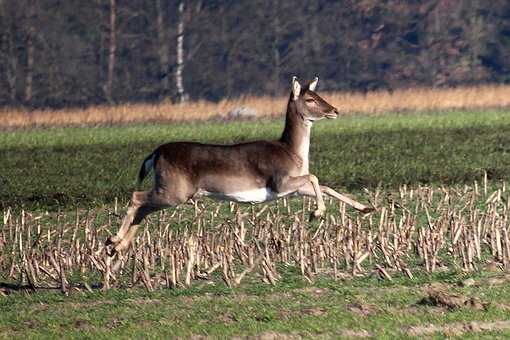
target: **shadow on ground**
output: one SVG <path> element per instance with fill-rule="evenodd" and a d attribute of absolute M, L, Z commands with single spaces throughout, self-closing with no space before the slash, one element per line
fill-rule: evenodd
<path fill-rule="evenodd" d="M 470 183 L 481 178 L 485 170 L 491 179 L 506 179 L 510 169 L 510 126 L 495 127 L 479 127 L 456 129 L 402 129 L 391 131 L 366 131 L 362 133 L 349 133 L 312 135 L 311 162 L 311 171 L 318 175 L 321 182 L 337 188 L 355 192 L 364 187 L 372 188 L 380 185 L 391 188 L 404 184 L 421 184 L 440 183 L 446 185 L 456 183 Z M 60 209 L 76 205 L 85 206 L 112 202 L 117 197 L 123 201 L 127 200 L 134 185 L 138 168 L 143 158 L 157 146 L 151 142 L 116 145 L 112 144 L 62 147 L 16 148 L 1 150 L 3 169 L 0 173 L 0 196 L 1 206 L 22 206 L 29 208 Z"/>

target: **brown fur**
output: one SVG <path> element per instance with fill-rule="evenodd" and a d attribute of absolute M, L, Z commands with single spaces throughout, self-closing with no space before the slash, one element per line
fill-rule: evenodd
<path fill-rule="evenodd" d="M 314 196 L 317 200 L 317 209 L 314 214 L 318 218 L 325 210 L 321 189 L 327 194 L 354 206 L 358 210 L 367 211 L 367 207 L 342 195 L 327 187 L 321 187 L 316 176 L 308 173 L 308 152 L 311 122 L 324 118 L 336 118 L 338 111 L 310 89 L 308 85 L 300 90 L 298 95 L 291 93 L 287 108 L 285 128 L 280 139 L 272 141 L 258 141 L 229 145 L 217 145 L 188 142 L 177 142 L 161 145 L 154 151 L 153 155 L 146 158 L 140 172 L 140 180 L 146 175 L 145 163 L 152 158 L 155 175 L 154 187 L 151 191 L 133 193 L 132 204 L 117 235 L 111 238 L 107 243 L 114 244 L 116 252 L 128 247 L 136 231 L 138 225 L 146 215 L 165 207 L 178 205 L 202 193 L 226 195 L 255 190 L 266 190 L 271 194 L 270 199 L 293 193 Z M 293 92 L 301 87 L 293 78 Z"/>
<path fill-rule="evenodd" d="M 179 142 L 162 145 L 158 149 L 160 157 L 156 161 L 155 171 L 156 175 L 156 185 L 172 190 L 176 187 L 168 177 L 177 172 L 182 174 L 188 182 L 186 199 L 191 198 L 199 188 L 211 192 L 223 192 L 227 193 L 265 187 L 277 190 L 278 177 L 297 175 L 303 161 L 293 153 L 286 144 L 279 141 L 257 141 L 255 142 L 245 143 L 226 146 Z"/>

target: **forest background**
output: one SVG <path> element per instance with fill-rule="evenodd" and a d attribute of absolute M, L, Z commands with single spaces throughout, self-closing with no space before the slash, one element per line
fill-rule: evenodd
<path fill-rule="evenodd" d="M 486 1 L 433 0 L 413 1 L 344 0 L 340 1 L 249 0 L 215 1 L 187 0 L 124 1 L 112 0 L 0 0 L 0 106 L 39 108 L 81 107 L 106 103 L 122 103 L 196 100 L 200 99 L 215 101 L 247 95 L 283 95 L 293 74 L 310 79 L 316 75 L 321 77 L 321 91 L 352 91 L 393 90 L 412 87 L 449 87 L 487 83 L 508 83 L 510 79 L 510 2 L 502 0 Z"/>

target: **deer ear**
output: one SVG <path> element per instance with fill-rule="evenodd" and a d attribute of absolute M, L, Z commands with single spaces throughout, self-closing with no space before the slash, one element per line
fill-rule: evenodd
<path fill-rule="evenodd" d="M 315 91 L 318 81 L 318 77 L 314 77 L 316 78 L 311 82 L 310 83 L 308 87 L 309 90 L 311 91 Z"/>
<path fill-rule="evenodd" d="M 292 79 L 292 86 L 293 100 L 297 100 L 300 94 L 301 88 L 301 86 L 298 81 L 296 76 L 295 75 Z"/>

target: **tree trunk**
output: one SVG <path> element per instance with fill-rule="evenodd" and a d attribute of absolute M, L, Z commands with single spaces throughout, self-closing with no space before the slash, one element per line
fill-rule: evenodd
<path fill-rule="evenodd" d="M 177 32 L 177 61 L 175 77 L 176 82 L 177 96 L 177 102 L 182 103 L 186 101 L 188 96 L 185 92 L 183 82 L 184 55 L 184 49 L 183 45 L 184 41 L 184 5 L 185 7 L 184 0 L 179 3 L 178 23 Z"/>
<path fill-rule="evenodd" d="M 110 0 L 110 8 L 109 41 L 108 64 L 107 79 L 104 87 L 104 91 L 106 99 L 109 103 L 113 103 L 112 94 L 112 90 L 114 79 L 114 73 L 116 57 L 116 0 Z"/>
<path fill-rule="evenodd" d="M 0 61 L 4 66 L 5 77 L 7 88 L 8 104 L 16 104 L 17 96 L 16 86 L 17 78 L 17 66 L 18 62 L 17 60 L 14 39 L 13 35 L 12 18 L 9 18 L 4 0 L 0 0 L 0 30 L 1 28 L 0 37 Z"/>
<path fill-rule="evenodd" d="M 26 64 L 25 83 L 24 100 L 25 104 L 29 104 L 32 100 L 33 92 L 33 83 L 34 61 L 34 51 L 35 27 L 36 10 L 37 2 L 35 1 L 30 4 L 27 13 L 27 17 L 26 19 L 27 23 L 26 46 Z"/>
<path fill-rule="evenodd" d="M 160 95 L 161 99 L 166 100 L 169 98 L 169 79 L 168 75 L 169 69 L 169 43 L 168 43 L 165 18 L 165 9 L 162 5 L 162 0 L 156 0 L 157 22 L 158 43 L 159 47 L 158 54 L 159 54 L 160 76 Z"/>
<path fill-rule="evenodd" d="M 280 89 L 281 71 L 281 67 L 280 40 L 281 34 L 280 11 L 280 0 L 273 0 L 272 6 L 273 8 L 272 13 L 272 24 L 273 42 L 272 47 L 273 53 L 273 74 L 272 72 L 273 78 L 271 84 L 273 95 L 278 94 Z"/>
<path fill-rule="evenodd" d="M 104 69 L 105 61 L 105 52 L 107 43 L 106 35 L 107 37 L 105 26 L 105 12 L 102 4 L 105 0 L 96 0 L 97 6 L 97 16 L 99 24 L 98 27 L 99 38 L 96 43 L 97 43 L 96 59 L 97 71 L 96 76 L 97 82 L 94 91 L 97 97 L 103 97 L 105 92 L 105 67 Z"/>
<path fill-rule="evenodd" d="M 221 19 L 221 30 L 220 34 L 221 38 L 220 40 L 223 47 L 224 58 L 224 77 L 219 81 L 223 81 L 225 84 L 225 88 L 223 92 L 222 96 L 228 98 L 231 96 L 233 87 L 233 81 L 232 70 L 233 68 L 231 64 L 231 46 L 232 46 L 229 42 L 229 35 L 227 29 L 228 29 L 227 18 L 226 14 L 225 5 L 224 5 L 219 8 L 219 15 Z"/>
<path fill-rule="evenodd" d="M 8 47 L 8 62 L 6 66 L 6 73 L 9 90 L 10 103 L 15 104 L 17 100 L 17 85 L 16 87 L 17 79 L 17 67 L 18 63 L 15 52 L 14 43 L 12 39 L 12 31 L 10 31 L 11 35 L 9 36 Z"/>
<path fill-rule="evenodd" d="M 319 5 L 317 1 L 310 1 L 306 7 L 306 12 L 315 14 L 311 16 L 303 23 L 307 28 L 304 32 L 306 48 L 305 55 L 305 64 L 317 63 L 316 59 L 320 57 L 321 47 L 321 37 L 318 30 L 319 23 L 317 17 L 319 10 Z"/>
<path fill-rule="evenodd" d="M 24 102 L 27 104 L 31 102 L 32 98 L 33 75 L 34 50 L 33 41 L 30 33 L 27 39 L 27 61 L 26 68 L 25 89 Z"/>

